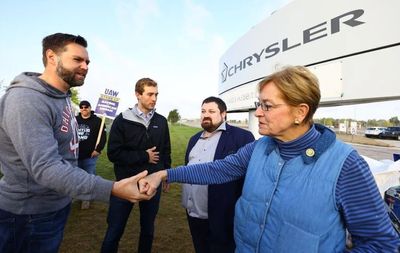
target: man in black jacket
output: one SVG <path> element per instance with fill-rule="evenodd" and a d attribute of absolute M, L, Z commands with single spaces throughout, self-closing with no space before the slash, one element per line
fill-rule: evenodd
<path fill-rule="evenodd" d="M 135 92 L 138 102 L 133 108 L 130 108 L 118 115 L 114 121 L 110 131 L 107 154 L 110 161 L 114 163 L 114 168 L 116 180 L 120 180 L 136 174 L 146 169 L 151 173 L 158 171 L 164 168 L 170 168 L 171 164 L 171 159 L 170 155 L 171 151 L 170 140 L 168 125 L 166 118 L 155 112 L 155 107 L 157 99 L 158 93 L 157 83 L 149 78 L 143 78 L 137 81 L 135 88 Z M 117 252 L 119 241 L 122 235 L 133 205 L 132 203 L 115 197 L 111 197 L 107 220 L 108 228 L 102 246 L 101 252 Z M 140 235 L 137 253 L 151 252 L 154 233 L 154 222 L 158 211 L 161 192 L 161 188 L 159 188 L 156 194 L 151 200 L 139 202 L 140 216 Z"/>
<path fill-rule="evenodd" d="M 103 149 L 106 142 L 106 138 L 105 125 L 100 133 L 101 119 L 95 115 L 93 111 L 91 110 L 91 106 L 89 102 L 84 100 L 79 103 L 80 112 L 76 118 L 78 125 L 79 151 L 78 162 L 78 166 L 83 169 L 90 174 L 96 174 L 96 164 L 98 157 Z M 87 209 L 91 206 L 89 201 L 82 201 L 81 209 Z M 101 135 L 100 140 L 98 144 L 96 144 L 99 133 Z"/>

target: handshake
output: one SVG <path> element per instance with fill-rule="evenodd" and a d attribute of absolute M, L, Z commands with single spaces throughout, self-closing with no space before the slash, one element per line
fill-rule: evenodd
<path fill-rule="evenodd" d="M 128 200 L 134 203 L 143 200 L 148 200 L 152 198 L 156 193 L 159 186 L 161 182 L 166 180 L 167 176 L 167 171 L 165 170 L 159 171 L 149 175 L 147 170 L 131 177 L 123 179 L 114 183 L 112 193 L 114 196 Z M 163 185 L 163 190 L 166 191 L 168 190 L 168 186 L 165 181 Z"/>
<path fill-rule="evenodd" d="M 166 191 L 168 187 L 166 182 L 167 174 L 166 170 L 162 170 L 149 175 L 147 175 L 147 171 L 143 171 L 145 172 L 147 176 L 141 178 L 138 182 L 139 191 L 141 194 L 145 194 L 148 196 L 154 196 L 161 182 L 163 182 L 163 190 Z"/>

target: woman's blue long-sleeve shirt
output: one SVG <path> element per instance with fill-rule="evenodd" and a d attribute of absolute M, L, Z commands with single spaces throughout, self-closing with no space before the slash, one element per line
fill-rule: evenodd
<path fill-rule="evenodd" d="M 388 215 L 385 214 L 386 209 L 378 190 L 374 179 L 368 165 L 362 157 L 355 151 L 352 151 L 345 161 L 338 179 L 335 192 L 336 202 L 343 217 L 345 226 L 352 236 L 354 246 L 351 252 L 397 252 L 400 245 L 400 241 L 390 222 Z M 213 162 L 193 165 L 189 166 L 183 166 L 168 170 L 168 182 L 185 182 L 197 184 L 217 184 L 231 181 L 245 176 L 250 159 L 257 141 L 243 147 L 235 154 L 229 156 L 222 160 L 218 160 Z M 320 133 L 313 126 L 306 134 L 297 139 L 290 142 L 281 142 L 276 140 L 281 155 L 284 160 L 289 160 L 299 155 L 304 152 L 304 148 L 318 140 Z"/>

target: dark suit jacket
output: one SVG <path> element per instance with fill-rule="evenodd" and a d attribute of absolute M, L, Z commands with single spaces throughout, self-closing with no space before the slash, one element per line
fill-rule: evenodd
<path fill-rule="evenodd" d="M 225 252 L 230 253 L 234 252 L 235 246 L 233 235 L 233 220 L 236 200 L 241 196 L 244 179 L 238 180 L 223 184 L 215 185 L 209 185 L 208 190 L 208 216 L 209 220 L 211 252 L 216 252 L 221 253 Z M 226 131 L 223 131 L 219 140 L 214 157 L 214 160 L 222 159 L 231 154 L 237 153 L 238 149 L 255 140 L 251 132 L 243 129 L 226 124 Z M 202 132 L 202 131 L 191 137 L 189 141 L 185 157 L 185 163 L 188 164 L 188 157 L 190 152 L 200 137 Z"/>

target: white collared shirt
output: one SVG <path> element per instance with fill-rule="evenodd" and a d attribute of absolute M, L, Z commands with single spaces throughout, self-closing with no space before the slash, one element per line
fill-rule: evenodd
<path fill-rule="evenodd" d="M 149 126 L 149 123 L 154 114 L 155 110 L 156 109 L 151 110 L 148 114 L 146 114 L 143 112 L 138 108 L 138 104 L 136 104 L 133 109 L 134 109 L 135 114 L 142 119 L 143 119 L 147 126 L 148 124 Z"/>

